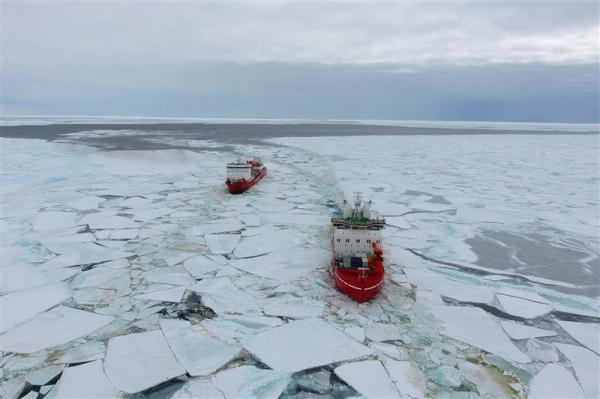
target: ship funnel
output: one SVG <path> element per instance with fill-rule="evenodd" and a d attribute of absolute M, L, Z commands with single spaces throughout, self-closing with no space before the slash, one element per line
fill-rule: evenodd
<path fill-rule="evenodd" d="M 367 201 L 369 202 L 365 202 L 362 206 L 362 214 L 363 218 L 368 219 L 372 218 L 371 217 L 371 212 L 370 207 L 371 201 Z"/>
<path fill-rule="evenodd" d="M 344 201 L 343 218 L 346 219 L 351 217 L 352 215 L 352 208 L 349 203 L 345 200 Z"/>

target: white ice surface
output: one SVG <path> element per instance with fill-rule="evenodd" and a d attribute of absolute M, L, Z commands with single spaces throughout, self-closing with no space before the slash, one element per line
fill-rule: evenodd
<path fill-rule="evenodd" d="M 84 272 L 80 273 L 72 280 L 70 284 L 72 288 L 80 289 L 81 288 L 97 286 L 105 282 L 109 281 L 129 272 L 124 269 L 120 269 L 106 268 L 101 265 L 99 266 Z"/>
<path fill-rule="evenodd" d="M 442 334 L 477 347 L 486 351 L 497 355 L 509 361 L 520 363 L 526 363 L 530 362 L 529 357 L 519 350 L 510 340 L 505 334 L 500 325 L 494 318 L 480 308 L 472 307 L 429 305 L 428 307 L 436 318 L 443 322 L 442 330 Z"/>
<path fill-rule="evenodd" d="M 280 281 L 292 281 L 300 278 L 313 270 L 324 266 L 328 261 L 328 253 L 322 249 L 314 248 L 292 248 L 284 251 L 271 253 L 264 256 L 246 259 L 233 260 L 231 263 L 234 267 L 255 275 Z"/>
<path fill-rule="evenodd" d="M 56 399 L 71 399 L 80 398 L 99 399 L 120 398 L 119 393 L 111 386 L 104 373 L 101 359 L 91 362 L 76 366 L 66 368 L 54 389 L 53 397 Z"/>
<path fill-rule="evenodd" d="M 43 285 L 49 282 L 46 275 L 37 268 L 27 264 L 17 262 L 11 265 L 0 267 L 0 294 L 6 294 L 12 292 Z"/>
<path fill-rule="evenodd" d="M 348 337 L 323 321 L 316 319 L 303 319 L 305 320 L 294 321 L 257 335 L 249 339 L 244 346 L 251 353 L 274 370 L 293 372 L 348 360 L 357 359 L 371 354 L 371 350 Z"/>
<path fill-rule="evenodd" d="M 236 368 L 225 370 L 218 373 L 214 376 L 213 385 L 217 390 L 223 393 L 226 398 L 278 398 L 287 386 L 291 379 L 289 374 L 282 372 L 257 368 L 252 366 L 242 366 Z"/>
<path fill-rule="evenodd" d="M 323 312 L 323 306 L 321 303 L 314 301 L 310 301 L 306 299 L 290 297 L 285 297 L 271 301 L 262 308 L 265 315 L 284 317 L 297 319 L 311 317 L 319 317 Z"/>
<path fill-rule="evenodd" d="M 47 271 L 65 267 L 92 264 L 119 259 L 126 258 L 133 255 L 133 254 L 105 247 L 92 243 L 86 243 L 73 247 L 71 251 L 57 256 L 40 265 L 40 268 Z"/>
<path fill-rule="evenodd" d="M 33 226 L 34 230 L 41 231 L 46 231 L 57 230 L 68 227 L 74 226 L 78 223 L 75 222 L 75 214 L 70 212 L 63 212 L 48 211 L 44 212 L 40 212 L 34 219 L 33 222 Z"/>
<path fill-rule="evenodd" d="M 209 379 L 192 379 L 185 383 L 186 384 L 173 394 L 169 399 L 197 399 L 201 398 L 214 399 L 226 399 L 222 392 L 216 389 Z"/>
<path fill-rule="evenodd" d="M 334 369 L 335 374 L 351 386 L 362 395 L 367 398 L 399 398 L 401 397 L 386 370 L 380 362 L 376 360 L 368 360 L 360 362 L 346 363 Z"/>
<path fill-rule="evenodd" d="M 517 322 L 510 321 L 504 320 L 500 321 L 503 329 L 510 338 L 519 340 L 522 339 L 526 339 L 540 337 L 552 336 L 556 335 L 556 332 L 550 330 L 546 330 L 535 327 L 524 325 Z"/>
<path fill-rule="evenodd" d="M 599 384 L 600 368 L 600 356 L 585 348 L 572 345 L 556 343 L 556 346 L 560 352 L 564 354 L 571 364 L 575 372 L 576 376 L 585 392 L 588 398 L 596 398 L 600 397 L 600 388 Z"/>
<path fill-rule="evenodd" d="M 229 277 L 213 278 L 205 279 L 189 287 L 190 290 L 200 293 L 203 303 L 214 310 L 218 314 L 247 314 L 258 313 L 260 310 L 260 306 L 252 296 L 235 286 Z"/>
<path fill-rule="evenodd" d="M 426 396 L 426 377 L 415 365 L 408 361 L 401 361 L 386 359 L 383 363 L 388 372 L 389 375 L 394 382 L 397 389 L 403 397 L 414 398 L 421 398 Z"/>
<path fill-rule="evenodd" d="M 500 309 L 509 314 L 515 316 L 527 319 L 532 319 L 546 314 L 552 311 L 553 308 L 550 305 L 516 297 L 500 294 L 496 294 L 496 298 L 499 304 Z"/>
<path fill-rule="evenodd" d="M 185 287 L 175 287 L 170 289 L 154 291 L 148 293 L 135 296 L 136 299 L 142 299 L 154 301 L 165 302 L 179 303 L 181 300 L 186 289 Z"/>
<path fill-rule="evenodd" d="M 56 305 L 61 303 L 70 297 L 70 293 L 64 284 L 51 284 L 0 296 L 0 334 L 10 329 L 31 319 L 38 314 Z"/>
<path fill-rule="evenodd" d="M 100 203 L 105 200 L 101 197 L 91 196 L 87 196 L 71 202 L 68 205 L 74 209 L 81 211 L 87 211 L 96 209 Z"/>
<path fill-rule="evenodd" d="M 191 376 L 207 376 L 213 373 L 235 358 L 240 349 L 222 342 L 209 336 L 200 326 L 184 326 L 177 328 L 165 328 L 163 319 L 161 321 L 161 326 L 164 335 L 176 358 Z"/>
<path fill-rule="evenodd" d="M 564 321 L 557 320 L 557 323 L 570 335 L 578 342 L 597 354 L 600 354 L 600 324 L 596 323 L 588 323 Z"/>
<path fill-rule="evenodd" d="M 240 238 L 239 234 L 213 234 L 204 236 L 206 243 L 212 254 L 216 255 L 227 254 L 231 253 L 237 245 Z"/>
<path fill-rule="evenodd" d="M 63 344 L 90 333 L 112 322 L 114 318 L 63 306 L 58 306 L 9 331 L 0 337 L 0 350 L 9 352 L 24 353 L 32 353 L 47 348 Z"/>
<path fill-rule="evenodd" d="M 584 395 L 579 385 L 571 373 L 565 368 L 557 364 L 548 364 L 535 376 L 531 382 L 528 398 L 533 399 L 546 399 L 555 398 L 568 399 L 582 398 Z"/>
<path fill-rule="evenodd" d="M 147 332 L 125 335 L 111 338 L 108 345 L 104 368 L 107 377 L 115 388 L 127 393 L 136 393 L 155 386 L 185 373 L 185 371 L 176 360 L 161 330 L 156 330 Z"/>
<path fill-rule="evenodd" d="M 238 258 L 244 258 L 253 257 L 275 251 L 281 251 L 295 246 L 301 244 L 301 240 L 296 233 L 284 230 L 273 230 L 273 231 L 255 236 L 247 237 L 242 238 L 238 245 L 237 245 L 233 254 Z"/>

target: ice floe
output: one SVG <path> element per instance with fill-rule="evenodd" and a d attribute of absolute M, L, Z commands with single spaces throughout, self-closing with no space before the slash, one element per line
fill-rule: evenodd
<path fill-rule="evenodd" d="M 284 317 L 297 319 L 311 317 L 317 317 L 321 315 L 324 309 L 322 303 L 315 301 L 311 301 L 305 298 L 283 297 L 270 302 L 263 307 L 263 311 L 265 315 Z"/>
<path fill-rule="evenodd" d="M 217 255 L 226 254 L 230 254 L 234 249 L 238 243 L 240 239 L 240 235 L 236 234 L 216 234 L 214 235 L 206 235 L 204 238 L 208 247 L 212 254 Z"/>
<path fill-rule="evenodd" d="M 243 366 L 219 372 L 214 376 L 213 385 L 216 389 L 224 394 L 225 398 L 278 398 L 289 383 L 292 377 L 289 374 L 282 372 L 257 368 L 252 366 Z"/>
<path fill-rule="evenodd" d="M 160 324 L 164 335 L 175 356 L 179 362 L 191 376 L 207 376 L 213 373 L 235 358 L 241 349 L 224 343 L 216 339 L 209 336 L 200 326 L 182 325 L 169 328 L 161 319 Z"/>
<path fill-rule="evenodd" d="M 12 292 L 43 285 L 49 282 L 48 278 L 45 273 L 30 265 L 18 262 L 8 266 L 0 267 L 0 294 L 6 294 Z"/>
<path fill-rule="evenodd" d="M 75 221 L 75 214 L 70 212 L 65 212 L 47 211 L 45 212 L 41 212 L 37 214 L 32 223 L 33 225 L 33 229 L 39 231 L 46 231 L 57 230 L 77 225 Z M 83 222 L 78 224 L 84 224 Z"/>
<path fill-rule="evenodd" d="M 597 354 L 600 354 L 600 324 L 596 323 L 588 323 L 564 321 L 557 320 L 557 323 L 571 336 L 578 342 Z"/>
<path fill-rule="evenodd" d="M 499 305 L 499 308 L 508 314 L 522 318 L 530 319 L 542 316 L 552 311 L 553 310 L 552 306 L 545 303 L 535 302 L 530 300 L 502 294 L 496 294 L 496 299 Z"/>
<path fill-rule="evenodd" d="M 40 265 L 40 268 L 47 271 L 65 267 L 94 264 L 119 259 L 126 258 L 133 255 L 133 254 L 109 248 L 92 243 L 86 243 L 73 247 L 71 251 L 70 251 L 57 256 Z"/>
<path fill-rule="evenodd" d="M 390 377 L 395 384 L 398 391 L 404 398 L 421 398 L 426 396 L 426 377 L 415 365 L 408 361 L 400 361 L 387 359 L 383 363 Z"/>
<path fill-rule="evenodd" d="M 380 362 L 376 360 L 368 360 L 364 361 L 344 364 L 335 368 L 335 374 L 359 392 L 363 396 L 369 398 L 399 398 L 401 397 L 386 370 Z"/>
<path fill-rule="evenodd" d="M 215 388 L 210 379 L 192 379 L 185 383 L 186 384 L 173 394 L 169 399 L 196 399 L 200 398 L 219 399 L 226 399 L 222 392 Z"/>
<path fill-rule="evenodd" d="M 244 345 L 246 349 L 267 365 L 275 370 L 290 372 L 294 372 L 306 369 L 359 358 L 366 356 L 372 353 L 370 349 L 348 337 L 325 322 L 317 319 L 303 319 L 305 320 L 294 321 L 259 334 L 249 339 Z M 288 345 L 291 341 L 295 345 Z"/>
<path fill-rule="evenodd" d="M 216 278 L 205 279 L 189 287 L 190 290 L 198 292 L 201 296 L 203 303 L 219 314 L 245 314 L 258 313 L 260 310 L 260 305 L 252 296 L 236 287 L 228 276 Z"/>
<path fill-rule="evenodd" d="M 121 396 L 110 384 L 104 373 L 101 359 L 91 362 L 66 368 L 63 373 L 60 379 L 53 390 L 52 398 L 57 399 L 65 399 L 82 398 L 99 399 L 120 398 Z"/>
<path fill-rule="evenodd" d="M 25 353 L 32 353 L 47 348 L 53 347 L 68 342 L 97 330 L 113 321 L 114 317 L 101 315 L 63 306 L 59 306 L 44 313 L 21 325 L 10 330 L 0 337 L 0 350 L 8 352 Z"/>
<path fill-rule="evenodd" d="M 555 343 L 556 346 L 563 355 L 568 359 L 572 366 L 580 383 L 588 398 L 596 398 L 600 397 L 599 375 L 600 375 L 600 356 L 585 348 L 567 344 Z"/>
<path fill-rule="evenodd" d="M 70 297 L 70 293 L 64 284 L 52 284 L 0 296 L 0 317 L 2 322 L 0 324 L 0 333 L 10 330 L 10 329 L 31 319 L 38 314 L 61 303 Z"/>
<path fill-rule="evenodd" d="M 470 307 L 451 306 L 429 305 L 428 307 L 436 318 L 443 322 L 442 333 L 450 337 L 464 342 L 499 356 L 507 360 L 519 363 L 526 363 L 530 362 L 530 358 L 518 349 L 505 334 L 499 324 L 495 319 L 480 308 Z"/>
<path fill-rule="evenodd" d="M 530 326 L 511 321 L 501 320 L 500 322 L 504 330 L 509 337 L 516 340 L 533 338 L 540 337 L 555 336 L 556 332 L 550 330 L 546 330 L 535 327 Z"/>
<path fill-rule="evenodd" d="M 148 293 L 135 296 L 135 298 L 161 302 L 166 302 L 179 303 L 184 295 L 186 288 L 184 287 L 175 287 L 170 289 L 154 291 Z"/>
<path fill-rule="evenodd" d="M 109 340 L 104 367 L 106 375 L 113 386 L 122 391 L 130 394 L 142 391 L 179 376 L 185 374 L 184 370 L 175 358 L 160 329 L 148 332 L 138 333 L 114 337 Z"/>
<path fill-rule="evenodd" d="M 528 398 L 535 399 L 562 398 L 580 398 L 584 396 L 581 388 L 571 373 L 563 366 L 556 364 L 549 364 L 544 367 L 531 381 Z"/>
<path fill-rule="evenodd" d="M 324 250 L 316 248 L 291 248 L 286 251 L 276 252 L 264 256 L 245 259 L 238 259 L 231 262 L 233 266 L 239 269 L 259 276 L 281 281 L 292 281 L 300 278 L 313 270 L 323 266 L 327 263 L 329 254 Z"/>

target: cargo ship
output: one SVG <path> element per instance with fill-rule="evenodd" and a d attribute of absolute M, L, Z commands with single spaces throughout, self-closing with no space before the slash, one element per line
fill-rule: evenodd
<path fill-rule="evenodd" d="M 333 254 L 331 263 L 334 282 L 339 290 L 359 303 L 367 302 L 380 292 L 384 282 L 383 251 L 381 247 L 381 231 L 385 225 L 385 218 L 372 218 L 371 213 L 371 201 L 362 203 L 361 194 L 357 192 L 354 207 L 344 200 L 343 218 L 331 218 L 333 231 L 332 240 L 332 250 Z"/>
<path fill-rule="evenodd" d="M 244 192 L 253 186 L 267 174 L 267 169 L 259 158 L 245 161 L 239 160 L 227 164 L 227 178 L 225 182 L 229 190 L 233 194 L 239 194 Z"/>

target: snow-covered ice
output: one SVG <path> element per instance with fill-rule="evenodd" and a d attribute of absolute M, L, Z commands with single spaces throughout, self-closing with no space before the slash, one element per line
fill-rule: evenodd
<path fill-rule="evenodd" d="M 101 360 L 97 360 L 92 362 L 66 368 L 54 389 L 53 398 L 58 399 L 88 398 L 93 399 L 102 399 L 119 398 L 120 394 L 112 387 L 105 375 Z"/>
<path fill-rule="evenodd" d="M 563 366 L 556 364 L 548 364 L 536 374 L 531 383 L 528 398 L 535 399 L 562 398 L 582 398 L 584 395 L 579 385 L 571 373 Z"/>
<path fill-rule="evenodd" d="M 175 137 L 173 131 L 144 136 L 142 131 L 103 130 L 65 136 L 65 143 L 127 135 L 153 144 L 195 148 L 190 150 L 101 151 L 90 147 L 38 140 L 0 139 L 11 148 L 2 159 L 0 300 L 3 355 L 0 359 L 0 392 L 22 392 L 26 376 L 46 378 L 66 366 L 58 384 L 41 386 L 40 392 L 50 398 L 105 389 L 101 365 L 112 382 L 104 396 L 141 391 L 160 385 L 156 393 L 173 392 L 172 397 L 278 397 L 351 396 L 389 387 L 404 397 L 520 397 L 544 393 L 549 380 L 575 380 L 588 397 L 597 397 L 598 344 L 597 263 L 597 195 L 587 182 L 596 178 L 598 145 L 591 136 L 533 135 L 358 137 L 289 138 L 268 140 L 278 145 L 208 143 Z M 374 212 L 388 219 L 383 235 L 387 277 L 382 293 L 370 303 L 358 305 L 334 289 L 330 276 L 329 218 L 335 215 L 344 194 L 348 200 L 356 190 L 374 201 Z M 242 196 L 229 196 L 224 186 L 223 151 L 261 156 L 269 167 L 269 176 Z M 385 384 L 364 387 L 351 373 L 346 383 L 331 371 L 354 368 L 385 378 Z M 71 378 L 76 371 L 95 382 L 88 387 Z"/>
<path fill-rule="evenodd" d="M 12 329 L 0 336 L 0 350 L 9 352 L 24 353 L 31 353 L 66 343 L 97 330 L 113 321 L 113 317 L 101 315 L 63 306 L 59 306 L 35 317 L 31 320 Z"/>
<path fill-rule="evenodd" d="M 283 372 L 256 368 L 252 366 L 242 366 L 218 372 L 214 377 L 213 385 L 217 390 L 223 393 L 226 398 L 278 398 L 287 386 L 291 378 L 289 374 Z"/>
<path fill-rule="evenodd" d="M 6 295 L 0 297 L 0 333 L 10 330 L 12 328 L 29 320 L 38 314 L 61 303 L 69 297 L 70 293 L 64 284 L 51 284 L 43 286 L 13 293 Z"/>
<path fill-rule="evenodd" d="M 316 367 L 364 357 L 369 355 L 372 351 L 368 348 L 358 343 L 324 322 L 317 319 L 303 319 L 305 320 L 294 321 L 257 335 L 249 339 L 244 345 L 246 349 L 267 365 L 275 370 L 290 372 L 295 372 Z"/>
<path fill-rule="evenodd" d="M 175 356 L 179 362 L 191 376 L 207 376 L 213 373 L 235 358 L 240 350 L 240 349 L 222 342 L 209 336 L 200 326 L 183 325 L 173 328 L 166 327 L 161 319 L 161 326 L 165 337 Z"/>
<path fill-rule="evenodd" d="M 594 352 L 600 355 L 600 324 L 596 323 L 588 323 L 564 321 L 557 320 L 557 323 L 570 335 L 578 342 Z"/>
<path fill-rule="evenodd" d="M 335 374 L 359 392 L 363 396 L 369 398 L 399 398 L 401 397 L 397 390 L 388 373 L 381 363 L 376 360 L 367 360 L 365 361 L 344 364 L 335 368 Z"/>
<path fill-rule="evenodd" d="M 108 344 L 104 368 L 106 375 L 113 386 L 126 393 L 136 393 L 152 387 L 178 376 L 183 375 L 185 371 L 175 358 L 161 330 L 155 330 L 147 332 L 125 335 L 111 338 Z"/>
<path fill-rule="evenodd" d="M 494 318 L 480 308 L 470 307 L 432 305 L 428 307 L 435 317 L 443 322 L 441 333 L 450 337 L 459 340 L 497 355 L 510 361 L 521 363 L 526 363 L 530 362 L 530 358 L 518 349 L 505 334 L 500 325 Z"/>

